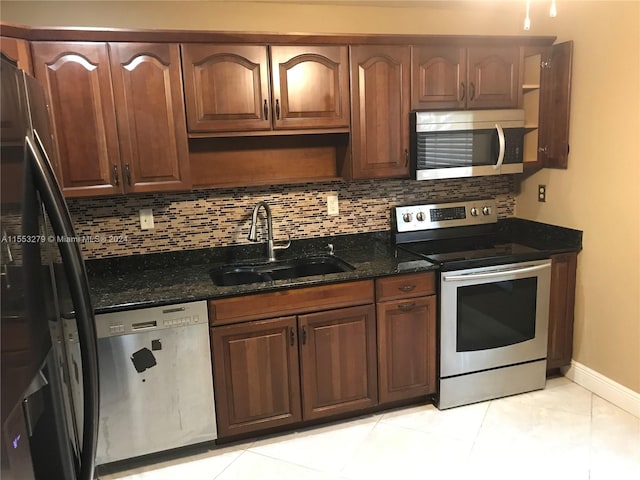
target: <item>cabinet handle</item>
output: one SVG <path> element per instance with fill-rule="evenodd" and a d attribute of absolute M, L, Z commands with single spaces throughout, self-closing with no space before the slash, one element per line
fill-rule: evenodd
<path fill-rule="evenodd" d="M 470 100 L 473 100 L 475 96 L 475 86 L 473 82 L 471 82 L 470 85 Z"/>
<path fill-rule="evenodd" d="M 306 343 L 307 337 L 307 333 L 306 326 L 303 326 L 302 329 L 302 344 L 305 345 Z"/>
<path fill-rule="evenodd" d="M 411 303 L 399 304 L 398 307 L 399 310 L 404 311 L 409 311 L 415 308 L 416 304 L 413 302 Z"/>
<path fill-rule="evenodd" d="M 280 108 L 279 99 L 276 99 L 276 119 L 279 120 L 280 118 Z"/>
<path fill-rule="evenodd" d="M 409 163 L 409 154 L 408 149 L 406 149 L 404 150 L 405 158 L 405 167 L 407 167 Z"/>
<path fill-rule="evenodd" d="M 264 119 L 267 120 L 268 120 L 268 110 L 267 100 L 264 100 L 263 111 L 264 115 Z"/>
<path fill-rule="evenodd" d="M 466 88 L 464 83 L 461 83 L 460 86 L 461 92 L 460 97 L 460 101 L 464 101 L 466 94 Z"/>
<path fill-rule="evenodd" d="M 112 168 L 112 170 L 113 182 L 115 186 L 119 186 L 119 178 L 118 169 L 117 165 L 114 164 Z"/>
<path fill-rule="evenodd" d="M 293 327 L 290 327 L 290 345 L 293 346 L 295 342 L 295 336 Z"/>
<path fill-rule="evenodd" d="M 126 181 L 128 186 L 131 186 L 131 176 L 130 167 L 128 163 L 126 163 L 124 167 L 125 171 L 125 175 Z"/>
<path fill-rule="evenodd" d="M 398 287 L 398 289 L 403 292 L 409 292 L 415 289 L 416 287 L 416 285 L 405 285 Z"/>

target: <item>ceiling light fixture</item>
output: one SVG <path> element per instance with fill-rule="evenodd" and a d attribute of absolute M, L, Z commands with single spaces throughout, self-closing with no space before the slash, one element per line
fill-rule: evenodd
<path fill-rule="evenodd" d="M 530 30 L 531 26 L 530 12 L 531 0 L 526 0 L 526 15 L 524 21 L 524 30 Z M 554 18 L 557 16 L 556 0 L 552 0 L 549 11 L 549 17 Z"/>

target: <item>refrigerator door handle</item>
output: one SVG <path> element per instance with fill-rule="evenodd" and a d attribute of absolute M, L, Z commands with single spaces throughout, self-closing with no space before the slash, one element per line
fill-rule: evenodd
<path fill-rule="evenodd" d="M 99 415 L 99 388 L 97 346 L 95 323 L 87 276 L 79 246 L 76 241 L 60 241 L 58 245 L 69 285 L 70 292 L 76 315 L 81 351 L 81 359 L 83 366 L 83 387 L 84 393 L 83 426 L 80 465 L 77 480 L 93 480 L 94 476 Z M 25 142 L 32 157 L 33 176 L 42 201 L 47 211 L 55 236 L 72 240 L 75 235 L 71 217 L 52 169 L 49 160 L 35 129 L 33 138 L 28 135 Z"/>

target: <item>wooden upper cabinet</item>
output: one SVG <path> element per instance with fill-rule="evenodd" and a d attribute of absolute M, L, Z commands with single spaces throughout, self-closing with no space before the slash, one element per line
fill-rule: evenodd
<path fill-rule="evenodd" d="M 466 49 L 457 47 L 435 46 L 414 46 L 412 50 L 412 84 L 411 107 L 414 110 L 445 109 L 461 109 L 465 107 L 466 97 Z"/>
<path fill-rule="evenodd" d="M 15 38 L 0 36 L 0 52 L 8 59 L 17 65 L 21 69 L 30 74 L 34 74 L 33 73 L 29 43 L 25 40 Z"/>
<path fill-rule="evenodd" d="M 370 179 L 390 177 L 409 177 L 409 118 L 410 96 L 410 48 L 403 46 L 379 46 L 351 46 L 351 76 L 352 156 L 349 171 L 342 173 L 346 178 L 357 179 Z"/>
<path fill-rule="evenodd" d="M 35 77 L 44 85 L 49 103 L 50 115 L 56 147 L 56 153 L 60 166 L 59 179 L 64 195 L 69 197 L 123 193 L 122 173 L 116 128 L 114 101 L 112 93 L 107 43 L 61 42 L 33 42 L 32 47 Z"/>
<path fill-rule="evenodd" d="M 543 56 L 541 66 L 540 103 L 539 118 L 540 123 L 538 143 L 539 160 L 542 166 L 553 168 L 567 168 L 568 162 L 569 146 L 568 142 L 572 61 L 573 42 L 569 41 L 550 47 Z"/>
<path fill-rule="evenodd" d="M 377 381 L 375 317 L 374 305 L 359 306 L 298 316 L 302 388 L 303 418 L 309 420 L 361 409 L 377 404 Z"/>
<path fill-rule="evenodd" d="M 467 66 L 468 64 L 467 108 L 473 109 L 492 108 L 514 108 L 518 107 L 519 91 L 519 62 L 520 52 L 518 46 L 514 47 L 472 47 L 468 49 Z"/>
<path fill-rule="evenodd" d="M 518 47 L 495 47 L 413 46 L 412 51 L 412 75 L 413 81 L 411 105 L 412 110 L 457 109 L 517 108 L 519 98 L 519 60 L 520 56 Z"/>
<path fill-rule="evenodd" d="M 175 45 L 164 44 L 110 43 L 109 47 L 121 156 L 124 186 L 127 192 L 144 192 L 188 189 L 190 185 L 188 147 L 186 132 L 179 47 Z"/>
<path fill-rule="evenodd" d="M 348 48 L 343 46 L 272 46 L 270 50 L 272 71 L 274 123 L 275 128 L 325 128 L 349 126 L 348 87 Z"/>
<path fill-rule="evenodd" d="M 271 128 L 271 116 L 267 46 L 229 45 L 209 45 L 183 44 L 181 48 L 185 82 L 184 89 L 186 104 L 188 128 L 191 132 L 212 132 L 266 130 Z"/>
<path fill-rule="evenodd" d="M 205 45 L 183 44 L 182 49 L 188 126 L 190 132 L 198 133 L 211 132 L 240 132 L 300 129 L 318 129 L 347 128 L 349 124 L 348 93 L 348 49 L 343 46 L 299 46 Z"/>

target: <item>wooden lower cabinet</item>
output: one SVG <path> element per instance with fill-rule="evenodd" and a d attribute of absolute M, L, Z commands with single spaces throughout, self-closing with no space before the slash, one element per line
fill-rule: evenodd
<path fill-rule="evenodd" d="M 572 357 L 575 294 L 577 259 L 577 253 L 552 255 L 551 289 L 550 298 L 547 370 L 569 365 Z"/>
<path fill-rule="evenodd" d="M 379 380 L 379 396 L 380 404 L 435 393 L 436 383 L 436 296 L 428 296 L 377 303 L 378 360 Z"/>
<path fill-rule="evenodd" d="M 297 422 L 301 421 L 300 390 L 298 350 L 296 339 L 296 317 L 292 316 L 261 321 L 256 321 L 212 328 L 211 335 L 218 434 L 222 437 L 250 432 Z"/>
<path fill-rule="evenodd" d="M 221 438 L 362 409 L 377 404 L 377 376 L 375 322 L 375 307 L 371 304 L 302 315 L 246 322 L 211 328 L 211 339 L 218 433 Z"/>
<path fill-rule="evenodd" d="M 304 420 L 319 418 L 369 407 L 377 404 L 376 336 L 375 329 L 375 310 L 373 305 L 365 305 L 298 316 L 300 345 L 303 415 Z"/>

